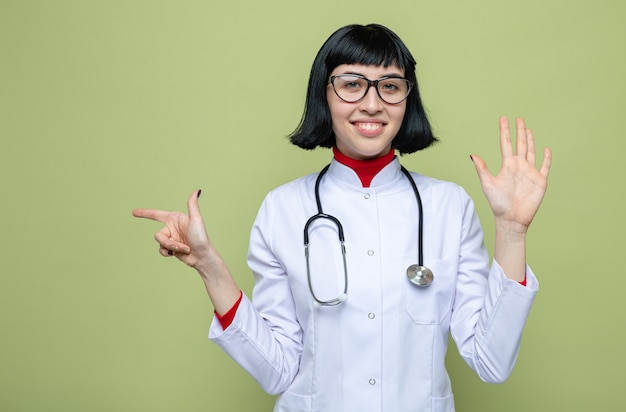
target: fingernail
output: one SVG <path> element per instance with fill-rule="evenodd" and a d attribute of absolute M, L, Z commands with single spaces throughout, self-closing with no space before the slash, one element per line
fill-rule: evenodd
<path fill-rule="evenodd" d="M 201 194 L 202 190 L 200 190 L 202 189 L 198 190 L 197 194 L 197 198 L 199 198 Z"/>

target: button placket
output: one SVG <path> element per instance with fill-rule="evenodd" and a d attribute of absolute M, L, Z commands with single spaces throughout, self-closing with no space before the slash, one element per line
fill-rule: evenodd
<path fill-rule="evenodd" d="M 368 305 L 371 311 L 363 313 L 367 317 L 367 321 L 363 320 L 362 322 L 367 322 L 367 329 L 374 333 L 379 334 L 380 321 L 377 316 L 378 309 L 376 305 Z M 371 248 L 377 244 L 377 239 L 375 238 L 368 239 L 364 238 L 364 242 L 363 246 L 366 246 L 360 250 L 366 253 L 368 258 L 376 259 L 377 251 L 375 247 Z M 375 198 L 375 194 L 369 192 L 362 192 L 364 202 L 363 204 L 367 211 L 371 212 L 370 216 L 376 216 L 375 212 L 376 211 L 370 208 L 376 208 Z M 362 376 L 371 390 L 376 391 L 380 390 L 377 379 L 373 377 L 377 375 L 378 372 L 375 367 L 363 376 Z M 367 247 L 367 243 L 369 243 L 369 248 Z"/>

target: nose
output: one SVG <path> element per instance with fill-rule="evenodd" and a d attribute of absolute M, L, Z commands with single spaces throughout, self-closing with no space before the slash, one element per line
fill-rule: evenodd
<path fill-rule="evenodd" d="M 360 110 L 372 114 L 376 113 L 382 110 L 383 103 L 378 94 L 375 86 L 372 85 L 368 90 L 366 94 L 363 99 L 359 101 Z"/>

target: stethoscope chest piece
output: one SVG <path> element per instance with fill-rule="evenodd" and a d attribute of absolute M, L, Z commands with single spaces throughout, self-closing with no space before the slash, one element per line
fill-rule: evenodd
<path fill-rule="evenodd" d="M 407 268 L 407 276 L 411 282 L 419 287 L 427 287 L 432 283 L 434 276 L 431 270 L 424 266 L 413 264 Z"/>

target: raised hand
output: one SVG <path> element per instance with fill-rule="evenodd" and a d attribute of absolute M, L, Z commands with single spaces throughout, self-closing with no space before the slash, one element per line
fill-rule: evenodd
<path fill-rule="evenodd" d="M 531 130 L 526 127 L 522 118 L 516 118 L 516 149 L 514 153 L 507 117 L 500 117 L 500 146 L 502 157 L 502 162 L 500 170 L 496 176 L 492 176 L 482 158 L 476 155 L 471 156 L 480 180 L 482 189 L 493 212 L 497 224 L 518 233 L 526 233 L 542 201 L 546 191 L 548 176 L 551 164 L 551 152 L 549 148 L 545 148 L 543 152 L 543 158 L 539 169 L 536 168 L 535 142 Z"/>
<path fill-rule="evenodd" d="M 187 201 L 188 214 L 151 209 L 134 209 L 132 213 L 135 217 L 151 219 L 162 222 L 165 226 L 154 235 L 155 239 L 159 244 L 159 253 L 165 257 L 175 256 L 181 261 L 197 270 L 201 277 L 216 311 L 222 315 L 230 309 L 240 296 L 240 290 L 230 272 L 208 237 L 203 219 L 199 208 L 198 201 L 201 191 L 199 190 L 192 193 Z"/>
<path fill-rule="evenodd" d="M 199 208 L 198 201 L 201 191 L 199 190 L 192 193 L 188 200 L 188 215 L 180 212 L 171 212 L 153 209 L 134 209 L 132 213 L 135 217 L 151 219 L 162 223 L 166 225 L 154 235 L 155 239 L 159 244 L 159 253 L 164 256 L 175 256 L 189 266 L 196 268 L 201 260 L 208 258 L 211 246 Z"/>

